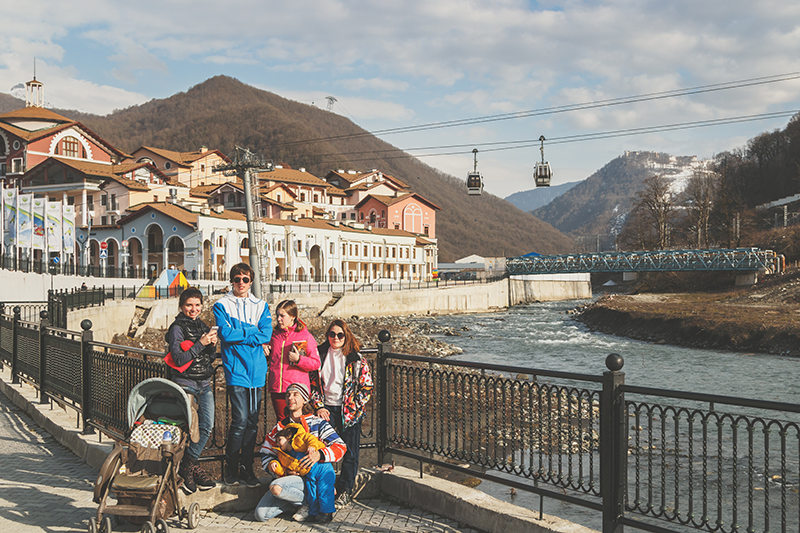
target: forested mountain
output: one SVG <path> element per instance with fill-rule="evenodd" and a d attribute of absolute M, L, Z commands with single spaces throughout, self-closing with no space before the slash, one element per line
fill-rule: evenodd
<path fill-rule="evenodd" d="M 524 191 L 517 192 L 505 198 L 509 202 L 521 210 L 527 212 L 531 212 L 546 205 L 576 185 L 581 182 L 576 181 L 547 187 L 539 187 Z"/>
<path fill-rule="evenodd" d="M 681 183 L 690 177 L 697 164 L 695 157 L 677 157 L 655 152 L 627 152 L 611 161 L 599 170 L 545 206 L 533 211 L 534 215 L 548 222 L 561 231 L 573 236 L 618 233 L 626 214 L 630 211 L 633 197 L 642 189 L 644 180 L 656 174 L 663 175 L 678 181 L 678 188 L 683 189 Z"/>
<path fill-rule="evenodd" d="M 178 151 L 195 151 L 203 145 L 229 153 L 236 145 L 245 147 L 294 168 L 304 167 L 313 174 L 322 177 L 331 169 L 366 170 L 376 168 L 409 184 L 412 189 L 442 208 L 437 214 L 437 233 L 441 261 L 448 262 L 473 253 L 485 256 L 512 256 L 534 251 L 542 253 L 558 253 L 571 251 L 571 240 L 548 224 L 516 208 L 501 198 L 485 193 L 479 197 L 467 195 L 464 181 L 444 174 L 371 135 L 344 117 L 249 86 L 229 77 L 216 76 L 182 93 L 101 116 L 57 110 L 60 114 L 79 121 L 123 151 L 131 152 L 143 144 Z M 16 99 L 0 94 L 0 112 L 10 111 L 25 104 Z M 339 140 L 333 137 L 353 134 L 360 135 Z M 328 139 L 311 143 L 315 139 Z"/>

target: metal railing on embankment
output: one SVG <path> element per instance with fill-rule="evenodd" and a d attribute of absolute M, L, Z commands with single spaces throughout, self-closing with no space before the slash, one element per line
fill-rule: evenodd
<path fill-rule="evenodd" d="M 376 362 L 376 387 L 379 398 L 378 452 L 381 463 L 389 453 L 442 467 L 601 512 L 604 533 L 621 532 L 625 525 L 656 533 L 679 531 L 734 532 L 798 531 L 800 527 L 800 405 L 631 386 L 624 383 L 623 358 L 613 353 L 605 360 L 609 370 L 601 376 L 465 362 L 391 353 L 391 344 L 380 344 Z"/>
<path fill-rule="evenodd" d="M 606 360 L 609 371 L 595 375 L 493 365 L 392 353 L 389 332 L 382 331 L 378 350 L 364 350 L 372 370 L 376 390 L 363 425 L 364 447 L 377 446 L 381 464 L 389 453 L 463 473 L 601 512 L 604 533 L 620 533 L 625 525 L 656 533 L 691 531 L 730 533 L 739 532 L 799 531 L 800 521 L 800 405 L 626 385 L 622 358 L 612 353 Z M 128 432 L 126 408 L 129 392 L 137 383 L 150 377 L 169 377 L 169 368 L 163 362 L 164 353 L 94 341 L 89 320 L 82 321 L 82 333 L 49 326 L 46 310 L 38 322 L 23 320 L 19 305 L 12 316 L 0 313 L 0 364 L 11 365 L 13 383 L 23 380 L 37 388 L 41 403 L 54 401 L 74 409 L 85 434 L 97 431 L 122 440 Z M 229 421 L 222 369 L 218 365 L 215 377 L 215 428 L 202 459 L 221 460 Z M 275 421 L 269 401 L 263 401 L 258 440 Z"/>

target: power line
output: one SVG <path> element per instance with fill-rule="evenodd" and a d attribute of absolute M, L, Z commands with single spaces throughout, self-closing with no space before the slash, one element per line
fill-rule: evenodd
<path fill-rule="evenodd" d="M 607 139 L 612 138 L 682 130 L 772 119 L 790 117 L 800 112 L 800 110 L 785 110 L 775 112 L 678 123 L 624 129 L 548 138 L 548 144 L 560 144 Z M 348 159 L 348 162 L 370 161 L 378 157 L 384 159 L 419 158 L 466 154 L 469 150 L 423 154 L 412 154 L 407 152 L 426 150 L 445 150 L 459 148 L 490 147 L 484 148 L 480 152 L 489 152 L 513 150 L 538 146 L 539 139 L 526 139 L 522 140 L 450 145 L 445 145 L 404 149 L 396 148 L 381 150 L 341 153 L 321 154 L 319 157 L 369 154 L 394 153 L 399 154 L 386 156 L 378 155 L 369 158 L 355 159 Z M 327 163 L 326 160 L 319 163 Z"/>
<path fill-rule="evenodd" d="M 576 111 L 601 108 L 650 101 L 715 92 L 727 90 L 769 84 L 800 79 L 800 72 L 794 72 L 783 74 L 773 75 L 672 90 L 572 104 L 515 112 L 437 122 L 349 134 L 279 143 L 265 146 L 268 148 L 333 141 L 371 136 L 405 133 L 478 124 Z"/>

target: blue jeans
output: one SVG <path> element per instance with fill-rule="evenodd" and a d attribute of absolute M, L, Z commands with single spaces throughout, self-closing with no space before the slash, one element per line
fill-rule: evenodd
<path fill-rule="evenodd" d="M 324 513 L 333 513 L 336 511 L 335 506 L 334 485 L 335 487 L 335 472 L 331 463 L 315 463 L 308 474 L 304 478 L 306 495 L 305 502 L 309 508 L 309 517 Z"/>
<path fill-rule="evenodd" d="M 215 412 L 214 397 L 213 391 L 210 384 L 204 384 L 199 387 L 194 387 L 182 386 L 183 390 L 188 394 L 193 395 L 198 405 L 198 415 L 199 441 L 195 443 L 191 441 L 187 449 L 187 453 L 194 461 L 198 460 L 211 434 L 214 424 L 214 416 Z"/>
<path fill-rule="evenodd" d="M 337 495 L 346 492 L 351 492 L 355 483 L 355 479 L 359 466 L 359 454 L 361 431 L 361 422 L 347 428 L 344 427 L 343 423 L 341 406 L 325 406 L 330 412 L 330 421 L 337 433 L 346 444 L 347 449 L 342 461 L 340 473 L 336 481 L 335 487 Z"/>
<path fill-rule="evenodd" d="M 274 486 L 280 486 L 282 490 L 278 496 L 273 495 L 269 489 L 258 503 L 254 511 L 256 520 L 262 522 L 275 517 L 282 513 L 292 511 L 303 503 L 304 497 L 304 482 L 302 477 L 298 476 L 285 476 L 274 480 L 270 485 L 270 489 Z"/>
<path fill-rule="evenodd" d="M 256 435 L 262 396 L 262 388 L 249 388 L 238 386 L 227 386 L 227 392 L 230 403 L 230 414 L 231 418 L 226 447 L 226 466 L 234 472 L 238 471 L 239 464 L 252 469 L 255 455 Z"/>

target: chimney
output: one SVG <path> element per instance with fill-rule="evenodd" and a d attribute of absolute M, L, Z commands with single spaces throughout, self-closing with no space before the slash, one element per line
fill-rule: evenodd
<path fill-rule="evenodd" d="M 200 147 L 200 154 L 208 152 L 208 147 L 205 145 L 204 145 Z"/>
<path fill-rule="evenodd" d="M 298 170 L 301 172 L 306 172 L 306 168 L 304 167 L 300 167 Z"/>
<path fill-rule="evenodd" d="M 200 213 L 207 216 L 210 215 L 210 208 L 206 207 L 202 208 L 201 207 Z"/>
<path fill-rule="evenodd" d="M 224 212 L 224 205 L 220 204 L 218 205 L 213 206 L 213 210 L 217 213 L 220 214 Z"/>

